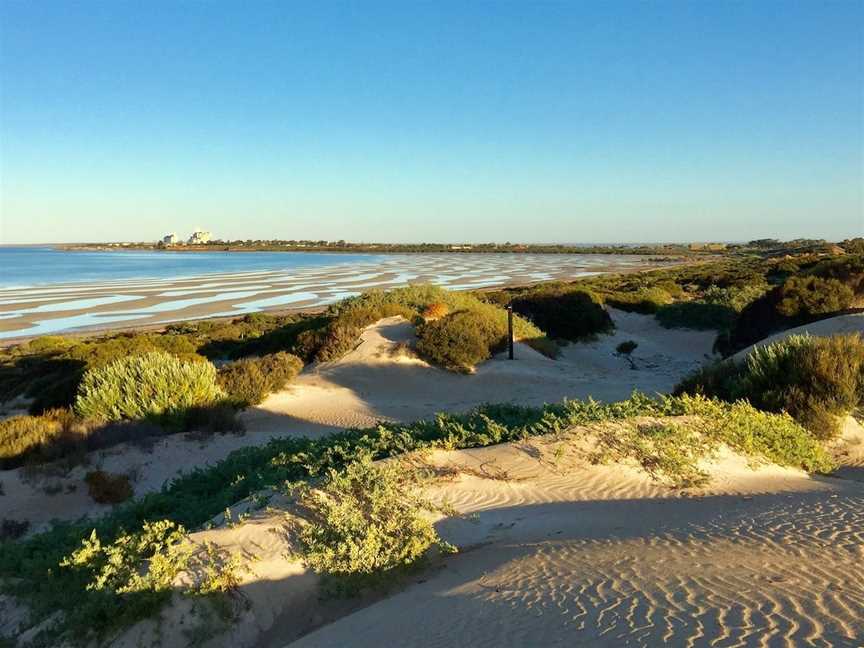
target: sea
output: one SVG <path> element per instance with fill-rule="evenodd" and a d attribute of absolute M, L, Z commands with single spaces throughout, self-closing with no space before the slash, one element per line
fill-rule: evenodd
<path fill-rule="evenodd" d="M 318 309 L 374 288 L 389 289 L 414 283 L 434 284 L 452 290 L 475 290 L 556 280 L 568 280 L 609 271 L 630 270 L 651 265 L 651 259 L 632 255 L 475 253 L 369 254 L 301 252 L 231 252 L 223 251 L 175 252 L 140 250 L 75 250 L 46 246 L 0 246 L 0 341 L 80 330 L 102 330 L 136 326 L 156 326 L 184 320 L 242 315 L 259 311 Z"/>
<path fill-rule="evenodd" d="M 100 283 L 128 279 L 180 279 L 216 274 L 255 271 L 276 271 L 367 263 L 373 263 L 380 258 L 372 254 L 297 252 L 172 252 L 141 250 L 73 250 L 52 247 L 0 246 L 0 288 L 13 288 L 76 282 L 89 282 Z"/>

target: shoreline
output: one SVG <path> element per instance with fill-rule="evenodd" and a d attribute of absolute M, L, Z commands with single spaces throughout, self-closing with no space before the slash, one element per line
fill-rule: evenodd
<path fill-rule="evenodd" d="M 431 283 L 453 290 L 497 290 L 554 281 L 573 281 L 585 276 L 649 271 L 686 263 L 658 263 L 636 258 L 606 265 L 574 262 L 565 264 L 535 255 L 515 265 L 487 257 L 455 266 L 437 255 L 429 255 L 413 264 L 400 264 L 396 258 L 360 267 L 348 265 L 280 271 L 259 271 L 201 274 L 186 278 L 162 279 L 128 279 L 94 283 L 74 282 L 27 288 L 0 288 L 0 348 L 16 345 L 46 334 L 88 336 L 115 331 L 163 329 L 170 324 L 188 321 L 236 319 L 252 312 L 264 312 L 272 314 L 316 313 L 345 298 L 373 289 L 385 290 L 415 283 Z"/>

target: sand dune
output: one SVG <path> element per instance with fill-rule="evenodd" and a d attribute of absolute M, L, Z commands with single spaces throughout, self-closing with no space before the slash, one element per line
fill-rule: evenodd
<path fill-rule="evenodd" d="M 617 331 L 590 343 L 569 345 L 559 360 L 552 361 L 524 345 L 518 345 L 516 362 L 499 356 L 482 365 L 473 376 L 456 375 L 431 366 L 415 357 L 399 353 L 399 344 L 412 339 L 412 326 L 396 317 L 367 328 L 354 351 L 338 361 L 309 367 L 283 392 L 270 396 L 264 403 L 241 414 L 248 430 L 244 436 L 218 435 L 205 440 L 181 434 L 140 444 L 124 444 L 89 454 L 87 466 L 79 466 L 67 474 L 47 469 L 3 471 L 0 480 L 8 497 L 0 497 L 0 517 L 31 521 L 34 531 L 54 519 L 71 519 L 108 510 L 91 501 L 82 482 L 85 473 L 96 468 L 131 475 L 136 496 L 160 489 L 164 482 L 193 467 L 215 463 L 240 447 L 261 444 L 276 436 L 322 436 L 346 427 L 368 427 L 382 420 L 407 421 L 431 417 L 436 413 L 464 411 L 488 402 L 510 402 L 535 405 L 591 395 L 604 401 L 627 398 L 635 388 L 650 393 L 669 391 L 681 377 L 702 363 L 710 352 L 713 334 L 704 332 L 669 331 L 659 326 L 652 318 L 613 310 Z M 633 355 L 637 370 L 632 370 L 628 361 L 614 353 L 617 344 L 630 338 L 640 343 Z"/>
<path fill-rule="evenodd" d="M 809 477 L 800 471 L 772 466 L 755 467 L 727 450 L 705 466 L 713 478 L 707 487 L 682 493 L 662 486 L 631 465 L 595 466 L 585 462 L 572 438 L 558 435 L 475 450 L 434 452 L 424 460 L 446 475 L 427 489 L 429 497 L 450 503 L 464 517 L 442 518 L 436 524 L 443 537 L 461 547 L 461 552 L 416 577 L 398 593 L 379 600 L 319 601 L 316 577 L 282 555 L 286 549 L 279 512 L 260 512 L 241 525 L 193 534 L 232 551 L 257 556 L 240 589 L 249 604 L 237 621 L 206 645 L 277 647 L 383 646 L 726 645 L 755 646 L 855 646 L 864 629 L 864 485 L 849 481 Z M 184 646 L 179 630 L 197 622 L 185 600 L 164 614 L 161 628 L 150 620 L 130 630 L 116 645 L 133 646 L 160 636 L 158 646 Z M 554 450 L 563 443 L 569 450 L 562 455 Z"/>

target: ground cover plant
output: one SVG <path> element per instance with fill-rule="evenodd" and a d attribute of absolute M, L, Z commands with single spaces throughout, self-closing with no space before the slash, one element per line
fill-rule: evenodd
<path fill-rule="evenodd" d="M 772 412 L 788 412 L 817 438 L 830 439 L 838 434 L 841 417 L 851 413 L 864 402 L 864 342 L 858 334 L 825 337 L 791 336 L 779 341 L 757 347 L 742 361 L 727 360 L 702 369 L 684 380 L 676 387 L 676 393 L 700 394 L 717 397 L 727 401 L 746 399 L 760 409 Z"/>
<path fill-rule="evenodd" d="M 423 511 L 439 509 L 418 494 L 420 482 L 416 473 L 394 462 L 379 465 L 373 463 L 370 454 L 364 454 L 341 470 L 328 469 L 322 482 L 314 486 L 305 481 L 290 485 L 289 492 L 295 497 L 301 517 L 288 517 L 288 533 L 294 536 L 299 556 L 307 566 L 322 575 L 322 589 L 328 595 L 347 596 L 359 593 L 362 589 L 382 584 L 403 572 L 417 567 L 427 556 L 430 548 L 435 547 L 450 553 L 456 549 L 442 540 Z"/>
<path fill-rule="evenodd" d="M 131 501 L 98 520 L 56 524 L 49 530 L 29 538 L 0 545 L 0 576 L 3 591 L 20 599 L 29 606 L 34 623 L 52 617 L 54 622 L 41 630 L 41 645 L 56 645 L 62 639 L 84 643 L 91 640 L 106 640 L 119 630 L 154 613 L 171 595 L 155 585 L 150 589 L 125 592 L 86 587 L 93 582 L 93 572 L 59 564 L 82 548 L 82 543 L 95 532 L 102 546 L 112 545 L 120 538 L 145 532 L 147 525 L 162 523 L 196 529 L 233 504 L 269 489 L 281 489 L 285 483 L 323 476 L 331 469 L 342 470 L 362 454 L 377 459 L 425 448 L 469 448 L 520 440 L 534 435 L 559 432 L 575 426 L 648 417 L 693 417 L 700 422 L 699 434 L 752 456 L 812 471 L 829 471 L 833 464 L 821 445 L 789 416 L 761 412 L 744 402 L 731 404 L 694 395 L 653 399 L 636 393 L 630 400 L 606 404 L 593 401 L 572 401 L 536 408 L 501 405 L 484 406 L 464 415 L 440 415 L 432 420 L 405 424 L 389 423 L 368 429 L 343 431 L 321 439 L 279 438 L 265 445 L 238 450 L 216 465 L 195 470 L 172 481 L 159 491 Z M 669 481 L 675 483 L 676 462 L 661 463 Z M 663 444 L 649 446 L 661 452 Z"/>

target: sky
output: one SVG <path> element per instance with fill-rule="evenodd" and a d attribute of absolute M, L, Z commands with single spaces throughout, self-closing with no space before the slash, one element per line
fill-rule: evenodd
<path fill-rule="evenodd" d="M 811 237 L 835 240 L 864 234 L 864 1 L 832 2 L 633 2 L 244 2 L 110 2 L 0 2 L 0 243 L 148 240 L 201 227 L 224 239 L 315 239 L 396 242 L 408 241 L 641 242 Z"/>

